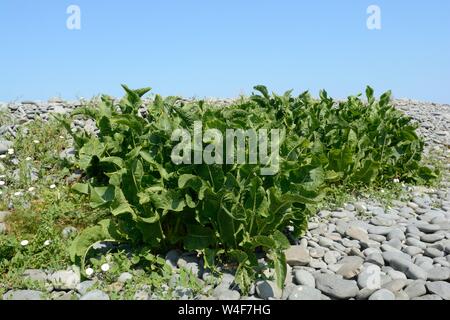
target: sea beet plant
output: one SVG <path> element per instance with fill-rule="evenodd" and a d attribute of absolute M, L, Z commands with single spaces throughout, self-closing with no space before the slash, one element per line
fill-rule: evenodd
<path fill-rule="evenodd" d="M 285 250 L 290 244 L 285 234 L 288 228 L 291 236 L 298 237 L 305 230 L 308 218 L 316 212 L 316 205 L 328 188 L 333 185 L 377 184 L 396 179 L 409 182 L 426 182 L 436 176 L 432 169 L 420 165 L 423 143 L 410 119 L 390 105 L 390 94 L 386 93 L 376 102 L 371 87 L 366 90 L 367 103 L 358 97 L 349 97 L 347 101 L 336 104 L 323 90 L 318 101 L 306 93 L 294 98 L 289 91 L 281 96 L 269 93 L 264 86 L 254 87 L 259 93 L 245 101 L 223 108 L 208 105 L 203 102 L 184 104 L 174 97 L 164 99 L 157 95 L 143 114 L 141 97 L 151 89 L 131 90 L 123 85 L 127 95 L 118 103 L 104 95 L 100 103 L 75 110 L 71 117 L 83 116 L 94 120 L 98 129 L 98 133 L 72 132 L 69 118 L 59 118 L 72 136 L 76 145 L 77 157 L 76 165 L 85 173 L 84 182 L 73 185 L 73 189 L 89 197 L 92 208 L 107 208 L 111 213 L 109 219 L 87 229 L 73 242 L 70 252 L 73 261 L 83 265 L 90 247 L 97 241 L 108 240 L 148 246 L 154 253 L 177 247 L 202 253 L 208 266 L 220 255 L 237 263 L 236 280 L 242 290 L 247 291 L 257 269 L 257 253 L 263 252 L 272 261 L 279 287 L 283 285 L 286 274 Z M 223 133 L 228 129 L 281 129 L 279 148 L 279 170 L 275 175 L 267 176 L 260 175 L 262 164 L 175 164 L 170 156 L 177 143 L 170 138 L 174 130 L 182 128 L 192 132 L 194 121 L 201 121 L 205 128 L 218 130 Z"/>

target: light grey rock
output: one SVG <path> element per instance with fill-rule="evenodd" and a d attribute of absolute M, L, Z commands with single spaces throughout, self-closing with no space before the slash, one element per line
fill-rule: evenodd
<path fill-rule="evenodd" d="M 282 290 L 278 287 L 276 283 L 272 281 L 259 281 L 256 285 L 256 292 L 259 297 L 266 300 L 270 298 L 280 299 L 282 296 Z"/>
<path fill-rule="evenodd" d="M 379 226 L 375 226 L 371 225 L 368 229 L 368 233 L 372 234 L 385 236 L 389 234 L 392 230 L 392 228 L 388 227 Z"/>
<path fill-rule="evenodd" d="M 304 286 L 315 288 L 315 279 L 313 275 L 307 271 L 305 270 L 296 270 L 294 273 L 294 282 L 299 285 Z"/>
<path fill-rule="evenodd" d="M 411 256 L 415 256 L 423 253 L 424 251 L 424 250 L 418 247 L 412 246 L 407 246 L 403 251 L 407 254 Z"/>
<path fill-rule="evenodd" d="M 445 237 L 445 235 L 441 233 L 435 233 L 433 234 L 424 234 L 420 236 L 420 240 L 427 243 L 434 243 L 438 241 L 443 240 Z"/>
<path fill-rule="evenodd" d="M 343 265 L 341 267 L 336 273 L 343 276 L 346 279 L 351 279 L 358 275 L 361 271 L 362 269 L 362 265 L 364 261 L 362 258 L 355 256 L 348 256 L 339 261 L 339 264 Z"/>
<path fill-rule="evenodd" d="M 121 273 L 120 276 L 119 276 L 117 281 L 120 283 L 125 283 L 132 280 L 133 279 L 133 275 L 132 274 L 128 272 L 123 272 L 125 273 Z"/>
<path fill-rule="evenodd" d="M 386 289 L 381 289 L 373 293 L 369 298 L 369 300 L 395 300 L 395 294 L 390 291 Z"/>
<path fill-rule="evenodd" d="M 394 229 L 388 233 L 387 236 L 387 240 L 390 240 L 397 239 L 401 241 L 402 241 L 406 239 L 405 235 L 402 230 L 396 229 Z"/>
<path fill-rule="evenodd" d="M 83 295 L 80 299 L 81 300 L 92 300 L 97 301 L 106 300 L 110 300 L 109 295 L 100 290 L 93 290 Z"/>
<path fill-rule="evenodd" d="M 43 300 L 43 292 L 38 291 L 34 290 L 11 290 L 13 291 L 9 291 L 3 295 L 3 300 L 22 300 L 20 301 L 29 300 L 27 301 Z"/>
<path fill-rule="evenodd" d="M 416 227 L 421 231 L 425 233 L 431 234 L 436 232 L 440 230 L 441 229 L 439 225 L 427 224 L 420 224 Z"/>
<path fill-rule="evenodd" d="M 450 284 L 449 282 L 441 281 L 438 281 L 434 282 L 427 282 L 426 285 L 428 291 L 439 296 L 445 300 L 450 300 Z"/>
<path fill-rule="evenodd" d="M 290 248 L 285 251 L 286 258 L 287 264 L 288 264 L 292 267 L 297 266 L 304 266 L 309 264 L 311 260 L 308 250 L 301 246 L 291 246 Z"/>
<path fill-rule="evenodd" d="M 325 269 L 327 268 L 327 264 L 323 261 L 319 259 L 311 259 L 309 266 L 315 269 Z"/>
<path fill-rule="evenodd" d="M 395 293 L 394 293 L 396 300 L 410 300 L 409 295 L 408 297 L 407 293 L 402 290 L 399 291 Z"/>
<path fill-rule="evenodd" d="M 320 258 L 324 257 L 325 253 L 325 250 L 323 248 L 319 247 L 315 248 L 311 248 L 309 251 L 310 256 L 313 258 Z"/>
<path fill-rule="evenodd" d="M 394 293 L 395 293 L 403 289 L 408 283 L 409 282 L 405 279 L 398 279 L 385 283 L 382 287 Z"/>
<path fill-rule="evenodd" d="M 364 288 L 368 288 L 372 290 L 376 290 L 381 288 L 381 270 L 379 266 L 373 265 L 368 265 L 370 266 L 365 267 L 362 272 L 358 275 L 357 281 L 359 288 L 364 289 Z"/>
<path fill-rule="evenodd" d="M 425 282 L 421 280 L 417 280 L 408 285 L 404 290 L 410 299 L 411 299 L 425 295 L 427 293 L 427 289 L 425 287 Z"/>
<path fill-rule="evenodd" d="M 410 261 L 397 257 L 393 257 L 389 262 L 390 266 L 397 270 L 402 272 L 406 274 L 408 278 L 414 279 L 414 280 L 418 279 L 425 280 L 427 279 L 427 275 L 426 271 L 421 268 Z M 389 260 L 387 259 L 385 258 L 385 260 Z"/>
<path fill-rule="evenodd" d="M 450 268 L 446 267 L 434 267 L 428 270 L 427 269 L 428 281 L 446 281 L 450 280 Z"/>
<path fill-rule="evenodd" d="M 434 294 L 427 294 L 429 295 L 424 295 L 420 297 L 417 297 L 410 300 L 427 300 L 434 301 L 432 300 L 439 301 L 444 300 L 438 295 Z"/>
<path fill-rule="evenodd" d="M 36 281 L 41 283 L 45 283 L 47 280 L 47 275 L 45 271 L 38 269 L 26 269 L 22 275 L 23 278 L 28 279 L 32 281 Z"/>
<path fill-rule="evenodd" d="M 69 226 L 64 228 L 61 234 L 64 239 L 67 239 L 77 234 L 78 230 L 74 227 L 73 226 Z"/>
<path fill-rule="evenodd" d="M 307 286 L 296 286 L 289 295 L 288 300 L 321 300 L 322 295 L 321 291 L 318 290 L 314 288 Z"/>
<path fill-rule="evenodd" d="M 56 290 L 72 290 L 76 289 L 79 284 L 81 279 L 80 277 L 80 273 L 73 270 L 63 270 L 53 273 L 49 278 L 49 279 L 53 286 Z"/>
<path fill-rule="evenodd" d="M 391 264 L 392 260 L 397 260 L 401 259 L 403 260 L 410 261 L 412 260 L 410 256 L 408 254 L 398 251 L 388 251 L 382 253 L 383 258 L 386 263 Z"/>
<path fill-rule="evenodd" d="M 335 251 L 329 251 L 325 253 L 324 257 L 324 261 L 328 264 L 336 264 L 338 260 L 338 258 L 342 255 L 339 252 Z"/>
<path fill-rule="evenodd" d="M 361 289 L 358 293 L 356 297 L 356 300 L 367 300 L 374 292 L 378 290 L 379 289 L 370 289 L 366 287 L 366 288 Z"/>
<path fill-rule="evenodd" d="M 405 274 L 399 271 L 392 269 L 387 272 L 388 275 L 394 280 L 400 279 L 401 280 L 406 280 L 407 278 Z"/>
<path fill-rule="evenodd" d="M 213 296 L 217 298 L 219 300 L 240 300 L 240 294 L 238 291 L 232 290 L 225 286 L 219 286 L 215 288 L 213 292 Z"/>
<path fill-rule="evenodd" d="M 347 228 L 346 233 L 346 235 L 352 239 L 356 239 L 355 240 L 368 242 L 369 240 L 367 231 L 362 228 L 355 226 L 351 225 Z"/>
<path fill-rule="evenodd" d="M 414 246 L 424 250 L 427 248 L 427 244 L 424 243 L 417 239 L 409 237 L 409 238 L 406 239 L 406 245 L 410 246 Z"/>
<path fill-rule="evenodd" d="M 429 248 L 425 249 L 424 254 L 426 256 L 433 258 L 443 257 L 445 253 L 435 248 L 427 247 Z"/>
<path fill-rule="evenodd" d="M 346 299 L 353 298 L 357 295 L 359 290 L 356 281 L 348 280 L 343 279 L 336 275 L 328 274 L 315 274 L 316 283 L 316 287 L 326 295 L 334 298 L 341 299 Z"/>
<path fill-rule="evenodd" d="M 96 283 L 94 280 L 87 280 L 78 284 L 76 288 L 76 291 L 82 295 L 84 295 L 92 288 L 93 288 Z"/>
<path fill-rule="evenodd" d="M 371 253 L 366 259 L 365 262 L 377 265 L 380 267 L 385 265 L 385 263 L 382 254 L 378 252 L 373 252 L 375 253 Z"/>

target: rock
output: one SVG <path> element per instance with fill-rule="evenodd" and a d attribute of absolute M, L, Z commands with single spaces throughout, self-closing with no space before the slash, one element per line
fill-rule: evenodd
<path fill-rule="evenodd" d="M 427 294 L 429 295 L 424 295 L 420 297 L 417 297 L 410 300 L 422 300 L 439 301 L 443 300 L 439 295 L 431 294 Z"/>
<path fill-rule="evenodd" d="M 314 288 L 307 286 L 296 286 L 291 292 L 289 295 L 288 300 L 321 300 L 322 293 L 318 290 Z"/>
<path fill-rule="evenodd" d="M 405 274 L 399 271 L 397 271 L 393 269 L 392 269 L 387 272 L 387 274 L 394 280 L 406 280 L 407 278 Z"/>
<path fill-rule="evenodd" d="M 76 291 L 82 295 L 84 295 L 92 288 L 93 288 L 96 283 L 94 280 L 86 280 L 77 285 Z"/>
<path fill-rule="evenodd" d="M 10 216 L 11 213 L 8 211 L 0 211 L 0 223 L 1 223 L 5 222 L 8 216 Z"/>
<path fill-rule="evenodd" d="M 364 261 L 362 258 L 355 256 L 349 256 L 344 258 L 339 261 L 339 264 L 342 264 L 342 266 L 336 273 L 343 276 L 345 279 L 349 279 L 353 278 L 358 275 L 361 271 L 362 265 Z"/>
<path fill-rule="evenodd" d="M 392 228 L 388 227 L 379 226 L 375 226 L 371 225 L 368 229 L 368 233 L 377 235 L 381 235 L 385 236 L 389 234 L 392 230 Z"/>
<path fill-rule="evenodd" d="M 405 279 L 396 279 L 398 280 L 393 280 L 387 283 L 382 286 L 383 288 L 395 293 L 403 289 L 408 283 L 409 282 Z"/>
<path fill-rule="evenodd" d="M 47 274 L 43 270 L 35 269 L 26 269 L 22 275 L 23 278 L 33 280 L 31 281 L 36 281 L 41 283 L 45 283 L 47 280 Z"/>
<path fill-rule="evenodd" d="M 327 248 L 329 248 L 333 245 L 334 241 L 328 238 L 324 237 L 320 237 L 318 242 L 320 246 Z"/>
<path fill-rule="evenodd" d="M 259 297 L 266 300 L 270 298 L 280 299 L 282 296 L 282 290 L 278 287 L 276 283 L 272 281 L 259 281 L 256 285 L 256 292 Z"/>
<path fill-rule="evenodd" d="M 303 270 L 296 270 L 294 273 L 294 282 L 299 285 L 303 286 L 307 286 L 313 288 L 315 288 L 315 279 L 313 275 L 307 271 Z"/>
<path fill-rule="evenodd" d="M 356 297 L 356 300 L 367 300 L 377 289 L 362 288 L 358 293 Z"/>
<path fill-rule="evenodd" d="M 406 240 L 406 244 L 409 246 L 414 246 L 424 250 L 425 249 L 427 248 L 427 245 L 419 240 L 414 238 L 407 238 Z"/>
<path fill-rule="evenodd" d="M 123 272 L 125 273 L 122 273 L 119 277 L 117 281 L 120 283 L 126 283 L 127 281 L 131 281 L 133 277 L 133 275 L 132 274 L 128 272 Z"/>
<path fill-rule="evenodd" d="M 421 231 L 425 233 L 434 233 L 440 230 L 440 226 L 439 225 L 427 224 L 420 224 L 416 227 Z"/>
<path fill-rule="evenodd" d="M 110 300 L 109 296 L 105 293 L 100 290 L 94 290 L 87 293 L 80 298 L 80 300 L 94 300 L 98 301 L 103 300 Z"/>
<path fill-rule="evenodd" d="M 176 269 L 178 264 L 178 260 L 182 254 L 183 253 L 179 250 L 172 250 L 168 252 L 165 257 L 166 263 L 170 265 L 172 268 Z"/>
<path fill-rule="evenodd" d="M 450 283 L 448 282 L 441 281 L 438 281 L 434 282 L 427 282 L 426 285 L 428 291 L 439 296 L 445 300 L 450 300 Z"/>
<path fill-rule="evenodd" d="M 406 239 L 405 234 L 400 230 L 398 229 L 394 229 L 388 233 L 387 236 L 387 240 L 389 240 L 398 239 L 398 240 L 402 241 Z"/>
<path fill-rule="evenodd" d="M 335 251 L 329 251 L 325 253 L 324 258 L 325 263 L 330 264 L 336 264 L 338 259 L 341 255 L 339 252 Z"/>
<path fill-rule="evenodd" d="M 405 253 L 411 256 L 415 256 L 423 253 L 424 252 L 423 249 L 413 246 L 409 246 L 404 249 L 404 251 Z"/>
<path fill-rule="evenodd" d="M 76 228 L 71 226 L 69 226 L 64 228 L 61 234 L 64 239 L 68 239 L 74 235 L 78 232 Z"/>
<path fill-rule="evenodd" d="M 415 281 L 408 285 L 404 290 L 410 299 L 411 299 L 425 295 L 427 292 L 426 288 L 425 287 L 425 282 L 421 280 L 417 280 L 419 281 Z"/>
<path fill-rule="evenodd" d="M 79 272 L 76 272 L 72 270 L 61 270 L 63 271 L 58 271 L 52 274 L 49 278 L 53 286 L 56 290 L 72 290 L 76 289 L 80 282 L 80 276 Z"/>
<path fill-rule="evenodd" d="M 446 267 L 434 267 L 428 270 L 427 269 L 428 281 L 445 281 L 450 280 L 450 268 Z"/>
<path fill-rule="evenodd" d="M 378 252 L 374 252 L 376 253 L 372 253 L 366 258 L 365 262 L 377 265 L 380 267 L 385 265 L 385 263 L 382 254 Z"/>
<path fill-rule="evenodd" d="M 320 258 L 324 257 L 325 253 L 324 249 L 320 247 L 316 247 L 318 248 L 311 248 L 309 251 L 309 255 L 313 258 Z"/>
<path fill-rule="evenodd" d="M 30 301 L 37 300 L 43 300 L 43 292 L 38 291 L 34 290 L 12 290 L 14 291 L 9 291 L 3 295 L 3 300 L 26 300 Z"/>
<path fill-rule="evenodd" d="M 386 252 L 382 254 L 386 261 L 388 261 L 391 267 L 406 274 L 409 278 L 414 279 L 418 279 L 427 280 L 427 273 L 423 269 L 409 261 L 405 259 L 401 256 L 393 254 L 389 252 Z"/>
<path fill-rule="evenodd" d="M 347 299 L 355 297 L 358 293 L 359 290 L 356 281 L 349 280 L 345 280 L 336 275 L 328 274 L 319 274 L 315 276 L 316 282 L 316 287 L 325 294 L 331 297 L 339 299 Z"/>
<path fill-rule="evenodd" d="M 429 247 L 425 249 L 424 254 L 426 256 L 433 258 L 443 257 L 445 253 L 435 248 Z"/>
<path fill-rule="evenodd" d="M 288 264 L 292 267 L 297 266 L 304 266 L 309 264 L 311 260 L 308 250 L 301 246 L 291 246 L 290 248 L 285 251 L 286 258 L 287 264 Z"/>
<path fill-rule="evenodd" d="M 365 267 L 361 273 L 358 276 L 357 282 L 360 289 L 368 288 L 372 290 L 377 290 L 381 288 L 381 270 L 379 266 L 374 265 L 370 265 L 370 266 Z"/>
<path fill-rule="evenodd" d="M 309 264 L 310 267 L 316 269 L 326 269 L 328 267 L 326 263 L 321 260 L 317 259 L 312 259 Z"/>
<path fill-rule="evenodd" d="M 403 259 L 401 260 L 411 261 L 411 257 L 408 255 L 402 252 L 398 251 L 386 251 L 388 252 L 383 252 L 382 254 L 384 261 L 388 263 L 389 264 L 393 261 L 391 260 L 396 260 Z"/>
<path fill-rule="evenodd" d="M 395 300 L 395 294 L 390 291 L 386 289 L 381 289 L 373 293 L 369 298 L 369 300 Z"/>
<path fill-rule="evenodd" d="M 369 240 L 367 231 L 362 228 L 351 225 L 350 225 L 346 231 L 346 235 L 351 238 L 359 241 L 363 241 L 368 242 Z"/>
<path fill-rule="evenodd" d="M 420 236 L 420 240 L 427 243 L 434 243 L 441 240 L 445 238 L 445 235 L 440 233 L 436 233 L 432 234 L 423 234 Z"/>
<path fill-rule="evenodd" d="M 219 286 L 215 288 L 213 292 L 213 296 L 217 298 L 219 300 L 239 300 L 241 296 L 239 292 L 234 290 L 229 289 L 229 286 L 221 285 L 219 285 Z"/>

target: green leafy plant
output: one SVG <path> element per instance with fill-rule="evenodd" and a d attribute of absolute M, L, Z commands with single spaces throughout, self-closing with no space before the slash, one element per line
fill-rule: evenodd
<path fill-rule="evenodd" d="M 99 104 L 78 109 L 70 117 L 86 117 L 95 121 L 98 131 L 95 135 L 84 132 L 71 132 L 71 118 L 58 118 L 72 136 L 76 145 L 77 157 L 76 165 L 85 173 L 85 182 L 73 185 L 74 191 L 87 195 L 93 208 L 107 208 L 111 213 L 109 218 L 81 233 L 69 249 L 73 261 L 83 264 L 92 244 L 105 239 L 139 245 L 144 244 L 157 253 L 174 247 L 203 252 L 206 264 L 214 264 L 214 258 L 220 255 L 237 263 L 236 281 L 243 291 L 247 291 L 255 275 L 258 251 L 264 251 L 275 269 L 277 283 L 282 287 L 286 276 L 286 263 L 283 251 L 290 246 L 284 232 L 291 227 L 293 237 L 299 237 L 305 229 L 309 217 L 316 212 L 316 206 L 328 188 L 334 185 L 369 185 L 395 178 L 414 182 L 431 180 L 436 174 L 420 164 L 423 143 L 416 134 L 410 119 L 389 105 L 390 95 L 386 93 L 376 102 L 371 87 L 367 89 L 367 104 L 356 96 L 337 104 L 323 90 L 318 101 L 306 93 L 294 98 L 290 91 L 281 96 L 274 94 L 270 95 L 264 86 L 254 87 L 259 93 L 226 108 L 210 106 L 201 101 L 185 105 L 174 97 L 163 98 L 157 95 L 142 115 L 143 103 L 141 99 L 150 89 L 132 90 L 125 86 L 126 96 L 117 104 L 109 97 L 103 96 Z M 201 121 L 206 128 L 216 129 L 223 133 L 228 129 L 280 129 L 280 170 L 273 176 L 260 176 L 261 164 L 225 164 L 221 165 L 191 164 L 175 165 L 170 156 L 176 144 L 170 138 L 175 129 L 182 128 L 192 133 L 194 121 Z"/>

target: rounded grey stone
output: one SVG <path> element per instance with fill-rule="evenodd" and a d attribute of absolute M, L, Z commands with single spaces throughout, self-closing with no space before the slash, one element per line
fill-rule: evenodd
<path fill-rule="evenodd" d="M 94 290 L 87 293 L 80 298 L 80 300 L 99 300 L 97 301 L 104 300 L 110 300 L 109 296 L 105 293 L 100 290 Z"/>
<path fill-rule="evenodd" d="M 306 286 L 310 287 L 315 288 L 315 279 L 313 275 L 307 271 L 303 270 L 296 270 L 294 273 L 294 282 L 299 285 Z"/>
<path fill-rule="evenodd" d="M 395 300 L 395 294 L 390 291 L 386 289 L 381 289 L 373 293 L 369 298 L 369 300 Z"/>
<path fill-rule="evenodd" d="M 322 295 L 321 291 L 318 290 L 314 288 L 307 286 L 296 286 L 291 292 L 288 298 L 288 300 L 321 300 Z"/>

